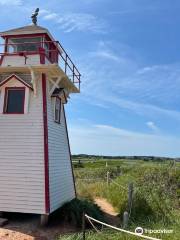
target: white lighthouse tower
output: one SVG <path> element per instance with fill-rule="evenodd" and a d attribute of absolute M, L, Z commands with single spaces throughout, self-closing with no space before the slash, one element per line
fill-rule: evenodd
<path fill-rule="evenodd" d="M 79 93 L 80 83 L 80 74 L 78 70 L 59 42 L 54 39 L 47 29 L 36 25 L 38 9 L 35 14 L 32 15 L 33 25 L 23 27 L 6 31 L 0 33 L 0 35 L 4 40 L 4 51 L 0 57 L 0 212 L 16 212 L 41 214 L 43 220 L 47 219 L 48 215 L 57 209 L 64 203 L 74 198 L 76 194 L 75 189 L 66 121 L 64 106 L 67 102 L 68 97 L 72 93 Z"/>

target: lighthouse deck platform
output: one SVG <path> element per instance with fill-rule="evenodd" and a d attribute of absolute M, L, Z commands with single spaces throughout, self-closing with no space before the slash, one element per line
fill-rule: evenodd
<path fill-rule="evenodd" d="M 4 53 L 0 53 L 0 72 L 17 71 L 19 72 L 28 70 L 30 67 L 35 69 L 39 71 L 43 70 L 46 73 L 50 73 L 51 77 L 56 77 L 56 73 L 63 75 L 67 80 L 68 84 L 74 85 L 73 92 L 80 92 L 81 75 L 77 68 L 65 50 L 62 46 L 58 41 L 44 41 L 42 42 L 32 42 L 14 43 L 10 43 L 0 44 L 0 50 L 4 49 Z M 55 48 L 50 47 L 55 45 Z"/>

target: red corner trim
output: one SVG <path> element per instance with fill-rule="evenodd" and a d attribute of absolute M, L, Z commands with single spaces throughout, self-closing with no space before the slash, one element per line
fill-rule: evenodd
<path fill-rule="evenodd" d="M 75 183 L 75 179 L 73 169 L 72 160 L 70 146 L 69 137 L 67 127 L 66 116 L 64 108 L 64 104 L 63 106 L 63 112 L 65 121 L 66 135 L 67 133 L 68 146 L 70 158 L 71 166 L 72 173 L 74 186 L 75 196 L 76 198 L 77 196 L 77 195 Z"/>
<path fill-rule="evenodd" d="M 43 114 L 44 132 L 44 164 L 45 182 L 45 207 L 46 213 L 50 213 L 50 206 L 49 189 L 49 161 L 48 144 L 48 130 L 47 113 L 47 102 L 46 85 L 46 75 L 44 74 L 42 74 L 42 86 L 43 104 Z"/>
<path fill-rule="evenodd" d="M 27 87 L 31 89 L 32 90 L 34 89 L 22 79 L 16 75 L 14 74 L 11 75 L 7 78 L 3 80 L 0 84 L 0 88 L 1 87 L 13 78 L 14 78 L 19 81 Z"/>

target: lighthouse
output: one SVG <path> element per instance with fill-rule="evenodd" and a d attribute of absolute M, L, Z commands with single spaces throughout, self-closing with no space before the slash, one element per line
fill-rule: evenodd
<path fill-rule="evenodd" d="M 70 94 L 80 92 L 80 74 L 77 68 L 65 50 L 59 42 L 55 40 L 47 29 L 38 25 L 37 22 L 38 8 L 32 16 L 32 23 L 34 24 L 2 32 L 0 34 L 4 41 L 3 48 L 3 53 L 0 54 L 0 212 L 10 212 L 31 213 L 40 214 L 42 222 L 47 221 L 49 215 L 60 207 L 66 202 L 72 200 L 76 195 L 69 142 L 65 111 L 65 106 L 68 102 Z"/>

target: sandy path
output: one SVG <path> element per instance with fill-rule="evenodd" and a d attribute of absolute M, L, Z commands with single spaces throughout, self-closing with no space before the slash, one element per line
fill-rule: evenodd
<path fill-rule="evenodd" d="M 96 198 L 94 199 L 96 204 L 102 209 L 102 211 L 113 216 L 117 216 L 118 214 L 114 209 L 114 208 L 106 199 L 102 198 Z"/>
<path fill-rule="evenodd" d="M 6 229 L 0 228 L 0 240 L 34 240 L 34 237 L 31 236 L 27 234 L 24 234 L 20 232 Z"/>
<path fill-rule="evenodd" d="M 115 226 L 119 226 L 120 222 L 118 215 L 118 214 L 115 210 L 114 208 L 106 199 L 102 198 L 95 198 L 94 200 L 95 202 L 101 209 L 105 214 L 105 218 L 108 223 Z"/>

